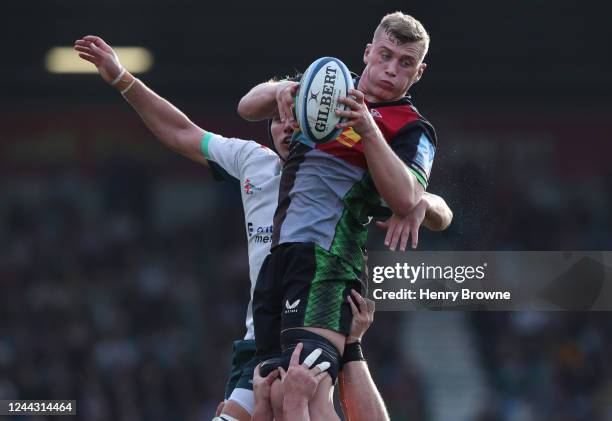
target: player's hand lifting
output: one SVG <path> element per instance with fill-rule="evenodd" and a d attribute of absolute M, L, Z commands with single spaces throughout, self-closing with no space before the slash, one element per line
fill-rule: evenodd
<path fill-rule="evenodd" d="M 366 105 L 364 95 L 361 91 L 354 89 L 348 89 L 348 97 L 340 97 L 337 101 L 349 107 L 351 109 L 343 110 L 335 110 L 336 115 L 346 118 L 344 122 L 336 125 L 337 128 L 343 128 L 351 127 L 361 136 L 366 138 L 372 136 L 378 129 L 369 110 Z"/>
<path fill-rule="evenodd" d="M 351 295 L 347 296 L 347 300 L 351 308 L 353 317 L 349 334 L 346 340 L 346 344 L 350 343 L 360 341 L 367 330 L 373 322 L 375 307 L 375 301 L 362 297 L 359 293 L 352 289 L 351 290 Z"/>
<path fill-rule="evenodd" d="M 415 249 L 418 245 L 419 233 L 419 229 L 425 217 L 427 206 L 426 202 L 422 200 L 417 205 L 407 216 L 401 218 L 394 214 L 387 221 L 379 221 L 375 224 L 382 229 L 386 229 L 385 246 L 389 247 L 390 251 L 395 251 L 399 240 L 399 249 L 405 252 L 409 237 L 412 237 L 412 248 Z"/>
<path fill-rule="evenodd" d="M 260 375 L 260 369 L 261 363 L 255 367 L 253 378 L 253 390 L 255 402 L 260 404 L 269 405 L 270 400 L 272 383 L 278 378 L 279 373 L 280 372 L 276 369 L 270 372 L 265 378 Z"/>
<path fill-rule="evenodd" d="M 122 67 L 116 54 L 111 47 L 107 44 L 100 37 L 89 35 L 75 41 L 73 49 L 79 52 L 79 57 L 94 64 L 104 81 L 109 84 L 120 74 Z"/>
<path fill-rule="evenodd" d="M 287 371 L 279 367 L 280 374 L 283 385 L 284 398 L 296 401 L 305 402 L 309 402 L 315 394 L 318 385 L 325 375 L 325 371 L 329 368 L 330 363 L 326 361 L 322 362 L 311 368 L 314 363 L 322 352 L 319 348 L 309 354 L 304 360 L 302 364 L 299 363 L 300 354 L 303 347 L 303 343 L 298 343 L 291 356 L 290 363 Z"/>

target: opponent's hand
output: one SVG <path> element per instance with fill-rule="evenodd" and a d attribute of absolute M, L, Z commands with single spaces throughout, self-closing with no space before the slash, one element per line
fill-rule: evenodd
<path fill-rule="evenodd" d="M 123 68 L 120 63 L 116 54 L 110 46 L 103 41 L 100 37 L 89 35 L 75 41 L 73 49 L 79 52 L 79 57 L 94 64 L 104 81 L 110 84 L 120 73 Z"/>
<path fill-rule="evenodd" d="M 222 401 L 218 404 L 216 411 L 215 412 L 215 417 L 216 417 L 220 416 L 222 412 L 226 402 Z"/>
<path fill-rule="evenodd" d="M 280 374 L 283 386 L 284 399 L 293 402 L 307 403 L 311 400 L 315 393 L 319 383 L 325 376 L 325 371 L 329 368 L 330 363 L 326 361 L 318 364 L 314 367 L 310 368 L 318 358 L 322 352 L 321 348 L 316 349 L 305 358 L 303 363 L 299 365 L 299 359 L 300 353 L 303 347 L 303 343 L 299 343 L 292 354 L 287 372 L 281 367 L 279 367 Z"/>
<path fill-rule="evenodd" d="M 293 110 L 294 104 L 294 99 L 298 89 L 299 83 L 291 81 L 280 81 L 282 82 L 277 82 L 276 99 L 280 118 L 282 122 L 289 120 L 294 120 Z M 297 122 L 293 121 L 294 128 L 297 127 Z"/>
<path fill-rule="evenodd" d="M 352 127 L 361 137 L 369 137 L 378 130 L 372 116 L 365 103 L 365 98 L 363 92 L 355 89 L 349 89 L 348 91 L 349 97 L 339 97 L 338 102 L 349 107 L 351 109 L 343 110 L 335 110 L 336 115 L 337 115 L 347 119 L 343 122 L 336 125 L 337 128 L 343 128 Z"/>
<path fill-rule="evenodd" d="M 417 205 L 407 216 L 401 218 L 394 214 L 387 221 L 377 221 L 376 224 L 380 229 L 386 229 L 385 245 L 392 251 L 396 251 L 395 250 L 399 240 L 400 251 L 405 251 L 409 237 L 412 237 L 412 248 L 415 249 L 418 245 L 419 233 L 419 229 L 423 222 L 426 214 L 427 204 L 422 200 Z"/>
<path fill-rule="evenodd" d="M 374 319 L 375 303 L 374 301 L 363 297 L 357 292 L 351 288 L 351 295 L 347 296 L 347 300 L 351 308 L 353 317 L 349 334 L 346 340 L 347 344 L 354 342 L 360 341 L 367 330 L 372 324 Z"/>
<path fill-rule="evenodd" d="M 276 369 L 270 372 L 265 378 L 260 375 L 260 369 L 261 363 L 255 367 L 253 378 L 253 389 L 254 397 L 256 405 L 262 405 L 266 407 L 271 406 L 270 400 L 271 390 L 272 383 L 278 378 L 279 373 L 280 372 Z"/>

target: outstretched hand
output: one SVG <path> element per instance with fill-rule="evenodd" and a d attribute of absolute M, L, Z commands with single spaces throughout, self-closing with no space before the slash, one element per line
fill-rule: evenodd
<path fill-rule="evenodd" d="M 386 230 L 385 244 L 391 251 L 395 251 L 399 240 L 400 250 L 405 252 L 409 237 L 412 237 L 412 248 L 415 249 L 418 245 L 419 233 L 419 229 L 425 218 L 427 207 L 426 202 L 422 200 L 417 205 L 407 216 L 401 218 L 394 214 L 387 221 L 377 221 L 376 224 L 379 228 Z"/>
<path fill-rule="evenodd" d="M 94 64 L 98 70 L 100 75 L 106 83 L 110 83 L 120 74 L 123 69 L 115 52 L 102 38 L 95 36 L 89 35 L 75 41 L 73 49 L 79 52 L 79 57 Z"/>

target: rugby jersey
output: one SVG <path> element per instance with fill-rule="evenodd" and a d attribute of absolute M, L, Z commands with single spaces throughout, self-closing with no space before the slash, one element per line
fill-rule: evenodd
<path fill-rule="evenodd" d="M 366 245 L 368 216 L 381 200 L 369 172 L 360 136 L 349 127 L 334 141 L 312 147 L 302 143 L 294 142 L 284 167 L 281 181 L 278 206 L 274 218 L 275 228 L 272 247 L 285 243 L 296 242 L 313 242 L 321 251 L 321 265 L 325 267 L 324 256 L 331 254 L 343 258 L 357 274 L 364 264 L 362 251 Z M 396 101 L 381 103 L 366 103 L 375 121 L 391 148 L 415 175 L 419 183 L 427 187 L 436 148 L 436 136 L 432 125 L 421 115 L 406 97 Z"/>
<path fill-rule="evenodd" d="M 255 285 L 262 263 L 269 252 L 272 241 L 273 225 L 272 227 L 273 216 L 277 205 L 282 163 L 278 155 L 268 148 L 253 141 L 225 137 L 208 132 L 204 136 L 201 143 L 203 153 L 206 159 L 222 168 L 229 176 L 240 183 L 241 196 L 244 211 L 246 232 L 248 245 L 249 268 L 251 285 L 250 294 L 251 300 L 248 305 L 245 323 L 247 330 L 244 340 L 254 339 L 254 333 L 252 309 L 252 298 Z"/>

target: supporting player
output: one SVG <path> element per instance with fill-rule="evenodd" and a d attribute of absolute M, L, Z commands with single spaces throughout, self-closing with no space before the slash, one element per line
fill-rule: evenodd
<path fill-rule="evenodd" d="M 275 369 L 265 377 L 260 376 L 259 365 L 255 370 L 253 381 L 256 403 L 252 421 L 289 420 L 307 420 L 314 418 L 308 408 L 315 396 L 317 386 L 324 376 L 320 373 L 328 367 L 328 363 L 320 363 L 318 369 L 312 367 L 317 350 L 310 354 L 300 366 L 299 355 L 303 346 L 300 342 L 293 353 L 289 365 L 288 376 L 283 376 L 283 368 Z M 384 402 L 373 381 L 361 349 L 362 337 L 373 322 L 375 303 L 352 290 L 348 300 L 352 310 L 353 318 L 351 328 L 346 344 L 342 368 L 340 372 L 340 394 L 342 406 L 346 419 L 353 421 L 388 421 L 389 417 Z M 281 372 L 282 393 L 272 398 L 272 385 Z M 275 414 L 273 410 L 274 405 L 279 408 Z M 287 378 L 298 381 L 286 382 Z M 273 398 L 278 401 L 273 403 Z M 326 364 L 323 368 L 320 364 Z"/>
<path fill-rule="evenodd" d="M 375 307 L 374 301 L 363 297 L 353 290 L 347 298 L 351 307 L 353 318 L 350 332 L 346 339 L 342 369 L 339 376 L 340 394 L 340 399 L 346 419 L 353 421 L 368 421 L 372 420 L 383 421 L 389 420 L 389 416 L 383 400 L 372 378 L 361 347 L 361 342 L 364 334 L 373 322 Z"/>
<path fill-rule="evenodd" d="M 351 288 L 363 292 L 364 249 L 367 236 L 365 225 L 367 217 L 382 197 L 399 219 L 409 214 L 421 200 L 429 201 L 432 197 L 425 194 L 436 148 L 436 136 L 432 125 L 418 113 L 407 95 L 408 89 L 421 78 L 426 67 L 423 61 L 429 45 L 429 37 L 422 24 L 412 17 L 398 12 L 383 17 L 364 53 L 365 70 L 355 82 L 356 90 L 348 91 L 354 98 L 341 98 L 341 102 L 351 109 L 335 112 L 348 120 L 338 126 L 345 129 L 337 140 L 313 147 L 296 142 L 292 147 L 282 174 L 279 202 L 274 218 L 275 228 L 271 253 L 264 262 L 255 288 L 253 304 L 258 355 L 263 359 L 262 374 L 277 367 L 279 355 L 285 368 L 296 344 L 302 341 L 307 352 L 314 347 L 324 348 L 325 359 L 333 363 L 321 384 L 325 393 L 335 381 L 351 322 L 351 308 L 345 300 Z M 259 84 L 240 101 L 239 114 L 249 120 L 265 119 L 277 113 L 288 122 L 297 84 L 285 82 Z M 450 222 L 451 213 L 441 213 L 446 216 L 441 227 Z M 433 207 L 442 208 L 443 203 L 433 200 Z"/>
<path fill-rule="evenodd" d="M 278 155 L 255 142 L 238 139 L 231 139 L 205 131 L 192 122 L 179 110 L 126 71 L 121 65 L 113 49 L 97 36 L 87 36 L 76 41 L 74 48 L 79 52 L 79 56 L 95 65 L 104 81 L 116 88 L 138 113 L 145 124 L 158 139 L 172 150 L 201 164 L 215 163 L 243 185 L 247 181 L 260 189 L 242 192 L 248 247 L 252 298 L 255 281 L 262 263 L 269 250 L 269 242 L 248 234 L 249 225 L 256 227 L 271 227 L 278 197 L 281 169 L 288 154 L 288 144 L 293 132 L 292 121 L 282 122 L 277 114 L 272 119 L 270 127 L 272 140 Z M 233 366 L 226 390 L 226 402 L 221 415 L 229 419 L 249 420 L 253 411 L 254 401 L 251 382 L 255 363 L 254 334 L 251 307 L 249 302 L 246 320 L 247 331 L 244 340 L 234 342 Z M 450 210 L 430 206 L 430 202 L 423 201 L 423 213 L 414 212 L 402 219 L 395 217 L 387 222 L 389 246 L 394 248 L 398 242 L 406 244 L 404 240 L 412 233 L 417 232 L 421 222 L 432 229 Z"/>

